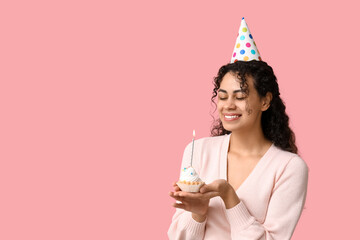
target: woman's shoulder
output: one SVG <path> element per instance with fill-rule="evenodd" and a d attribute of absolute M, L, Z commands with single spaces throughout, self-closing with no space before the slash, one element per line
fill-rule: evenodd
<path fill-rule="evenodd" d="M 274 145 L 275 150 L 276 148 L 275 153 L 273 159 L 274 161 L 278 162 L 278 164 L 283 166 L 286 169 L 291 168 L 295 168 L 301 171 L 308 171 L 308 167 L 306 163 L 301 156 L 295 153 L 290 152 L 282 149 Z"/>

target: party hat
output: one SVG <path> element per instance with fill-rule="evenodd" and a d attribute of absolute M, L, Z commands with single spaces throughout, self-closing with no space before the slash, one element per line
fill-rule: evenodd
<path fill-rule="evenodd" d="M 253 60 L 262 61 L 260 54 L 257 48 L 254 40 L 244 18 L 242 18 L 241 24 L 239 29 L 239 33 L 237 37 L 231 60 L 231 64 L 237 61 L 249 61 Z"/>

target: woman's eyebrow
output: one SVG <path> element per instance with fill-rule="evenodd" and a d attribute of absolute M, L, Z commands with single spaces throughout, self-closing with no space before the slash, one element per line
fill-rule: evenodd
<path fill-rule="evenodd" d="M 240 89 L 237 90 L 234 90 L 233 93 L 242 92 L 246 92 Z M 223 92 L 227 94 L 227 91 L 222 89 L 219 89 L 219 92 Z"/>

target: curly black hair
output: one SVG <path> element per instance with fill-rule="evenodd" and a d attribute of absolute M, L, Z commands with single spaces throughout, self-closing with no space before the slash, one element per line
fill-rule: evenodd
<path fill-rule="evenodd" d="M 268 91 L 272 94 L 272 99 L 270 103 L 270 107 L 262 113 L 261 122 L 262 129 L 265 137 L 275 144 L 274 145 L 282 149 L 290 152 L 297 153 L 298 149 L 295 143 L 295 135 L 289 126 L 289 118 L 285 111 L 286 108 L 280 96 L 280 94 L 276 76 L 274 74 L 272 67 L 263 61 L 251 60 L 253 61 L 238 61 L 222 66 L 219 70 L 217 75 L 214 79 L 214 87 L 211 100 L 216 107 L 215 99 L 217 96 L 220 85 L 221 82 L 226 73 L 230 72 L 235 74 L 240 81 L 240 87 L 248 94 L 248 86 L 246 76 L 251 76 L 254 80 L 254 86 L 260 97 L 264 97 Z M 211 128 L 211 136 L 218 136 L 232 133 L 223 127 L 222 123 L 219 119 L 215 119 Z"/>

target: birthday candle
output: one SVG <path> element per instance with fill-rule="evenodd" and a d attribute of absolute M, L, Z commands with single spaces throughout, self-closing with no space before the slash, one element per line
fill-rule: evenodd
<path fill-rule="evenodd" d="M 190 167 L 191 166 L 192 166 L 193 155 L 194 147 L 194 142 L 195 134 L 195 130 L 193 130 L 193 135 L 192 148 L 191 161 Z"/>

